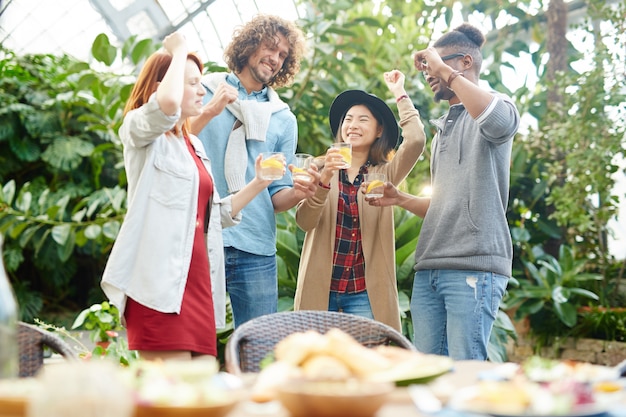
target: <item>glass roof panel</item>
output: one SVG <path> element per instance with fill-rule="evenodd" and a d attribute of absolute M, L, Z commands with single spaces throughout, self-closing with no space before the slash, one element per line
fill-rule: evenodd
<path fill-rule="evenodd" d="M 91 5 L 88 1 L 82 0 L 37 1 L 32 0 L 5 0 L 0 7 L 0 43 L 6 47 L 18 53 L 58 53 L 62 51 L 79 58 L 86 60 L 89 55 L 91 43 L 99 33 L 106 33 L 112 37 L 112 32 L 100 15 Z"/>
<path fill-rule="evenodd" d="M 45 0 L 0 0 L 0 44 L 18 53 L 67 53 L 85 61 L 89 60 L 91 43 L 99 33 L 106 33 L 113 43 L 121 44 L 129 35 L 136 35 L 140 38 L 151 37 L 158 40 L 175 29 L 181 30 L 190 41 L 191 49 L 198 52 L 202 58 L 222 64 L 223 49 L 229 41 L 235 27 L 247 21 L 259 12 L 274 14 L 293 20 L 299 18 L 294 0 L 105 0 Z"/>

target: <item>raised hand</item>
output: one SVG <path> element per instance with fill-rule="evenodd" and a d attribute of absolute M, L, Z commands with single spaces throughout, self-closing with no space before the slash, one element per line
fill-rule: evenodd
<path fill-rule="evenodd" d="M 221 113 L 227 105 L 237 100 L 238 96 L 238 92 L 236 88 L 232 86 L 225 82 L 221 82 L 215 91 L 213 96 L 209 102 L 204 106 L 211 108 L 215 114 Z"/>
<path fill-rule="evenodd" d="M 178 32 L 173 32 L 165 37 L 163 41 L 163 47 L 166 51 L 172 55 L 180 48 L 184 48 L 184 52 L 187 53 L 188 49 L 187 42 L 185 37 L 182 33 Z"/>
<path fill-rule="evenodd" d="M 400 70 L 394 70 L 384 73 L 383 76 L 386 84 L 390 91 L 397 97 L 398 97 L 406 93 L 404 88 L 405 76 Z"/>

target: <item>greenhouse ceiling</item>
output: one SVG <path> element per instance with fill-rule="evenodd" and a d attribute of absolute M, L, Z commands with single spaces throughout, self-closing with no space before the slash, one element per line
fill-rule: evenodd
<path fill-rule="evenodd" d="M 106 33 L 115 42 L 121 42 L 133 35 L 160 40 L 167 34 L 175 30 L 181 30 L 190 41 L 191 48 L 210 60 L 221 63 L 223 49 L 230 39 L 234 28 L 260 12 L 274 14 L 294 20 L 299 17 L 294 0 L 53 0 L 38 1 L 32 0 L 0 0 L 0 44 L 18 53 L 66 53 L 82 60 L 89 60 L 91 43 L 99 33 Z"/>

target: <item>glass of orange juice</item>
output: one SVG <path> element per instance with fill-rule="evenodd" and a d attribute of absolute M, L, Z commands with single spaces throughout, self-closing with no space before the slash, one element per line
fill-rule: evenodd
<path fill-rule="evenodd" d="M 263 152 L 262 155 L 260 177 L 265 180 L 276 180 L 282 178 L 284 174 L 285 168 L 285 155 L 281 152 Z"/>
<path fill-rule="evenodd" d="M 331 147 L 339 149 L 339 153 L 340 153 L 345 164 L 340 168 L 346 169 L 351 167 L 352 156 L 351 147 L 351 143 L 340 142 L 332 143 Z"/>
<path fill-rule="evenodd" d="M 383 196 L 384 188 L 384 184 L 386 180 L 385 174 L 381 173 L 369 173 L 364 175 L 364 186 L 366 187 L 365 196 L 369 198 L 379 198 Z"/>
<path fill-rule="evenodd" d="M 292 170 L 292 175 L 294 179 L 298 178 L 304 181 L 311 181 L 312 177 L 307 172 L 310 167 L 313 160 L 313 155 L 303 153 L 299 153 L 294 155 L 294 167 Z"/>

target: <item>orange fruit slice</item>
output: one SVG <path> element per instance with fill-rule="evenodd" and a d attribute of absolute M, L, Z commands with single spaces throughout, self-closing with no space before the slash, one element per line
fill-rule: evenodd
<path fill-rule="evenodd" d="M 282 169 L 284 165 L 283 164 L 282 162 L 277 159 L 273 158 L 268 158 L 268 159 L 261 161 L 261 168 L 275 168 Z"/>
<path fill-rule="evenodd" d="M 366 191 L 366 194 L 371 192 L 374 189 L 378 187 L 384 186 L 384 185 L 383 181 L 377 180 L 375 180 L 368 184 Z"/>

